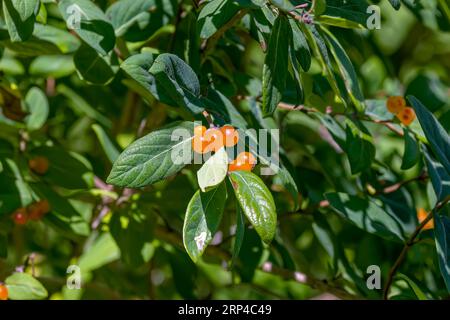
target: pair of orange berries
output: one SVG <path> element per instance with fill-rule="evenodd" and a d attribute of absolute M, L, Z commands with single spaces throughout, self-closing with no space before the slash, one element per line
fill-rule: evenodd
<path fill-rule="evenodd" d="M 0 301 L 3 300 L 7 300 L 8 298 L 8 290 L 6 286 L 2 284 L 0 284 Z"/>
<path fill-rule="evenodd" d="M 16 210 L 13 214 L 13 218 L 14 222 L 18 225 L 24 225 L 30 220 L 36 221 L 42 219 L 46 214 L 50 212 L 50 206 L 48 200 L 42 200 L 32 204 L 26 208 L 20 208 Z"/>
<path fill-rule="evenodd" d="M 403 97 L 397 96 L 393 96 L 388 98 L 387 103 L 387 108 L 391 113 L 395 114 L 398 119 L 405 125 L 408 126 L 415 120 L 416 116 L 414 109 L 406 105 L 406 101 Z"/>
<path fill-rule="evenodd" d="M 47 158 L 40 156 L 36 156 L 38 157 L 33 158 L 28 161 L 28 165 L 31 170 L 35 173 L 39 175 L 43 175 L 48 171 L 49 167 L 49 162 Z"/>
<path fill-rule="evenodd" d="M 208 129 L 204 126 L 196 126 L 194 129 L 194 138 L 192 142 L 192 146 L 195 152 L 202 154 L 212 152 L 216 152 L 223 147 L 233 147 L 238 143 L 239 139 L 239 134 L 235 128 L 228 125 L 226 125 L 221 128 L 212 128 Z"/>
<path fill-rule="evenodd" d="M 201 154 L 216 152 L 223 147 L 234 147 L 239 141 L 239 132 L 232 126 L 226 125 L 220 128 L 212 128 L 208 129 L 204 126 L 196 126 L 194 129 L 194 138 L 192 142 L 192 146 L 194 151 Z M 229 171 L 251 171 L 256 163 L 256 159 L 250 152 L 241 152 L 229 165 Z"/>

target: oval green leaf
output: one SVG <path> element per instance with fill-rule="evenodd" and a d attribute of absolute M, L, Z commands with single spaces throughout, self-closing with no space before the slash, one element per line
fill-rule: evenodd
<path fill-rule="evenodd" d="M 205 193 L 198 191 L 195 193 L 188 205 L 185 217 L 183 231 L 183 242 L 187 252 L 193 261 L 197 262 L 202 255 L 208 245 L 211 241 L 219 226 L 221 221 L 227 196 L 226 184 L 222 183 L 217 188 Z"/>
<path fill-rule="evenodd" d="M 250 172 L 244 171 L 234 171 L 236 172 L 231 172 L 229 176 L 237 199 L 242 210 L 261 238 L 267 244 L 271 242 L 275 236 L 277 220 L 277 216 L 275 204 L 272 195 L 262 180 L 256 175 Z"/>
<path fill-rule="evenodd" d="M 44 286 L 36 279 L 30 275 L 25 273 L 15 273 L 9 277 L 4 281 L 8 289 L 9 299 L 14 300 L 41 300 L 47 298 L 48 293 Z"/>
<path fill-rule="evenodd" d="M 193 137 L 191 135 L 194 129 L 194 122 L 176 122 L 166 127 L 151 133 L 139 139 L 126 148 L 114 163 L 112 170 L 107 180 L 108 183 L 122 187 L 137 188 L 149 185 L 175 174 L 179 171 L 192 160 L 192 151 L 191 146 Z"/>

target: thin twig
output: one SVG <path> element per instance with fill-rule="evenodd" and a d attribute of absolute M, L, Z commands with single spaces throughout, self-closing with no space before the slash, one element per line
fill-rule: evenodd
<path fill-rule="evenodd" d="M 388 278 L 383 293 L 383 298 L 387 301 L 390 288 L 392 285 L 394 277 L 397 271 L 401 265 L 405 258 L 409 250 L 416 242 L 415 240 L 425 226 L 433 217 L 433 213 L 438 211 L 450 201 L 449 197 L 443 201 L 439 203 L 435 207 L 420 224 L 406 242 L 400 254 L 396 260 L 389 273 Z"/>
<path fill-rule="evenodd" d="M 292 280 L 309 286 L 312 288 L 325 292 L 329 292 L 342 299 L 354 300 L 363 298 L 349 293 L 342 289 L 337 287 L 325 280 L 321 280 L 309 275 L 295 271 L 285 269 L 274 266 L 270 263 L 265 263 L 261 269 L 264 272 L 276 275 L 288 280 Z M 171 231 L 164 227 L 158 226 L 155 230 L 155 237 L 179 247 L 180 248 L 184 248 L 181 237 L 175 232 Z M 231 258 L 231 254 L 227 251 L 217 246 L 210 246 L 206 249 L 206 253 L 224 260 L 229 261 Z"/>
<path fill-rule="evenodd" d="M 232 18 L 211 36 L 208 40 L 204 42 L 202 46 L 203 52 L 203 57 L 206 57 L 215 47 L 220 38 L 224 35 L 226 31 L 230 29 L 236 23 L 242 19 L 248 12 L 248 9 L 242 9 Z"/>

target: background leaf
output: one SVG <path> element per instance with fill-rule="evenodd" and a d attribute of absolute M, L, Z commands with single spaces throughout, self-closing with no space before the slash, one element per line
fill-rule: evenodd
<path fill-rule="evenodd" d="M 347 219 L 360 228 L 367 232 L 372 233 L 389 240 L 401 241 L 405 238 L 400 221 L 394 216 L 389 214 L 373 202 L 372 201 L 343 193 L 328 193 L 324 195 L 330 204 L 342 217 Z"/>
<path fill-rule="evenodd" d="M 5 280 L 5 283 L 8 289 L 9 299 L 14 300 L 40 300 L 45 299 L 48 295 L 47 291 L 40 282 L 30 275 L 25 273 L 14 273 Z"/>

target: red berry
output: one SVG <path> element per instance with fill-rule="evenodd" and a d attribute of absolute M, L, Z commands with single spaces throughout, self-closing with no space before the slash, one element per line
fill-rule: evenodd
<path fill-rule="evenodd" d="M 50 212 L 50 206 L 47 200 L 43 200 L 36 202 L 29 206 L 27 210 L 29 217 L 30 220 L 40 220 L 43 216 L 49 212 Z"/>
<path fill-rule="evenodd" d="M 18 225 L 25 225 L 28 221 L 28 216 L 27 212 L 25 208 L 20 208 L 13 213 L 13 218 L 14 222 Z"/>
<path fill-rule="evenodd" d="M 49 162 L 47 158 L 40 156 L 39 156 L 29 160 L 28 165 L 29 163 L 29 168 L 34 172 L 39 175 L 43 175 L 48 171 L 49 167 Z"/>

